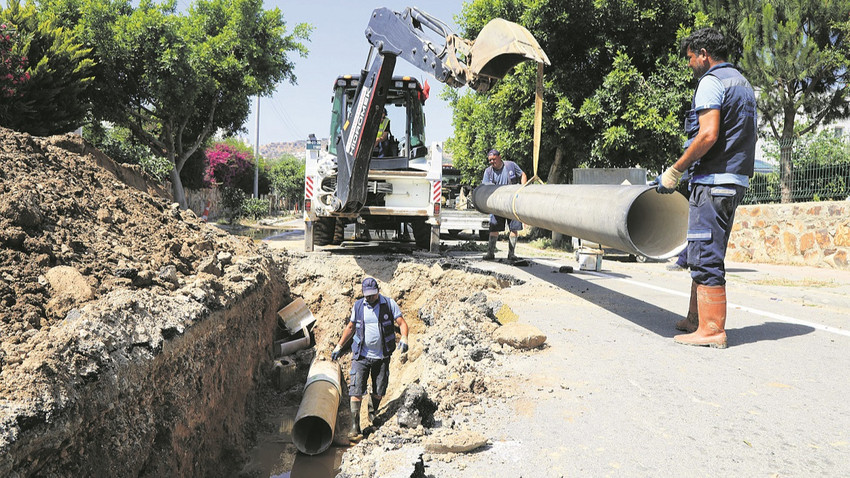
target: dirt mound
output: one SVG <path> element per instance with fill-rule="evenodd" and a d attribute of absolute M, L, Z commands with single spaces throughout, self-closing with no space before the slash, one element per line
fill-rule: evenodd
<path fill-rule="evenodd" d="M 86 382 L 86 364 L 91 364 L 93 351 L 83 346 L 88 332 L 58 325 L 75 321 L 85 304 L 93 304 L 117 292 L 128 291 L 123 300 L 119 295 L 109 300 L 122 302 L 129 312 L 112 314 L 109 326 L 87 325 L 93 330 L 125 331 L 101 341 L 98 349 L 106 355 L 125 345 L 131 349 L 140 344 L 153 348 L 163 339 L 180 332 L 182 324 L 146 330 L 153 324 L 140 323 L 165 314 L 173 306 L 178 317 L 190 304 L 198 304 L 198 310 L 181 318 L 203 315 L 205 309 L 220 309 L 251 271 L 237 272 L 233 266 L 246 256 L 255 257 L 258 250 L 249 239 L 235 237 L 199 221 L 192 211 L 182 211 L 166 197 L 149 193 L 163 192 L 131 167 L 116 164 L 74 135 L 38 138 L 0 128 L 0 306 L 0 447 L 30 420 L 48 420 L 51 404 L 65 400 L 72 384 L 58 381 Z"/>

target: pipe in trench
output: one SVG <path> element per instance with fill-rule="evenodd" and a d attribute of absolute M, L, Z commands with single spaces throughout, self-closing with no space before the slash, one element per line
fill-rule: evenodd
<path fill-rule="evenodd" d="M 493 185 L 481 185 L 472 192 L 473 203 L 479 211 L 511 219 L 517 219 L 523 223 L 589 241 L 625 252 L 653 259 L 665 259 L 676 255 L 685 247 L 688 221 L 688 201 L 681 193 L 659 194 L 652 185 L 597 185 L 529 184 L 524 187 L 520 185 L 497 186 Z"/>
<path fill-rule="evenodd" d="M 339 364 L 335 362 L 326 360 L 315 360 L 309 370 L 301 403 L 296 416 L 292 431 L 292 440 L 298 450 L 306 455 L 317 455 L 328 449 L 332 443 L 341 393 L 341 381 Z"/>

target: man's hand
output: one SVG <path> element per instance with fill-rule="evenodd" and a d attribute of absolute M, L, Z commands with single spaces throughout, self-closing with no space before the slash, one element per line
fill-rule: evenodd
<path fill-rule="evenodd" d="M 336 361 L 339 357 L 341 353 L 341 348 L 338 344 L 332 352 L 331 357 L 333 361 Z"/>
<path fill-rule="evenodd" d="M 677 170 L 671 166 L 662 174 L 657 177 L 653 183 L 656 184 L 656 191 L 662 194 L 671 194 L 675 191 L 679 181 L 683 174 L 683 172 Z"/>
<path fill-rule="evenodd" d="M 399 343 L 399 349 L 402 354 L 406 353 L 408 351 L 409 347 L 405 340 L 406 339 L 401 339 Z"/>

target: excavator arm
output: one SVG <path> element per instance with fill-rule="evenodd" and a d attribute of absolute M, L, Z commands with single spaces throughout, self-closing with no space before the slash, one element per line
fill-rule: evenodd
<path fill-rule="evenodd" d="M 398 56 L 428 73 L 438 80 L 453 87 L 468 86 L 480 92 L 486 92 L 518 63 L 528 59 L 547 64 L 551 63 L 529 31 L 520 25 L 501 19 L 494 19 L 483 28 L 474 42 L 457 37 L 445 23 L 414 7 L 410 7 L 399 13 L 382 7 L 374 10 L 365 34 L 372 47 L 367 60 L 368 70 L 363 70 L 349 116 L 336 140 L 338 169 L 336 198 L 334 208 L 340 212 L 355 213 L 363 207 L 366 199 L 368 174 L 382 112 L 387 100 L 387 92 Z M 425 33 L 425 28 L 443 41 L 437 46 Z"/>

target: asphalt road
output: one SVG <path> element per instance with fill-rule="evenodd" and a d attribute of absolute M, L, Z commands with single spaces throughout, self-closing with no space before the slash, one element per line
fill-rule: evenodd
<path fill-rule="evenodd" d="M 667 271 L 664 263 L 632 263 L 603 260 L 601 272 L 579 271 L 569 274 L 555 272 L 560 265 L 578 266 L 572 257 L 556 259 L 533 259 L 531 267 L 514 267 L 501 263 L 476 262 L 477 266 L 521 277 L 527 284 L 505 290 L 502 298 L 525 322 L 536 326 L 549 336 L 545 350 L 505 360 L 501 374 L 516 380 L 516 396 L 506 404 L 493 404 L 481 424 L 495 438 L 491 447 L 465 458 L 461 469 L 436 461 L 425 471 L 436 476 L 491 476 L 485 472 L 498 470 L 499 476 L 546 477 L 572 476 L 755 477 L 850 476 L 850 272 L 798 267 L 751 264 L 728 264 L 728 350 L 675 345 L 673 323 L 686 313 L 690 286 L 689 273 Z"/>

